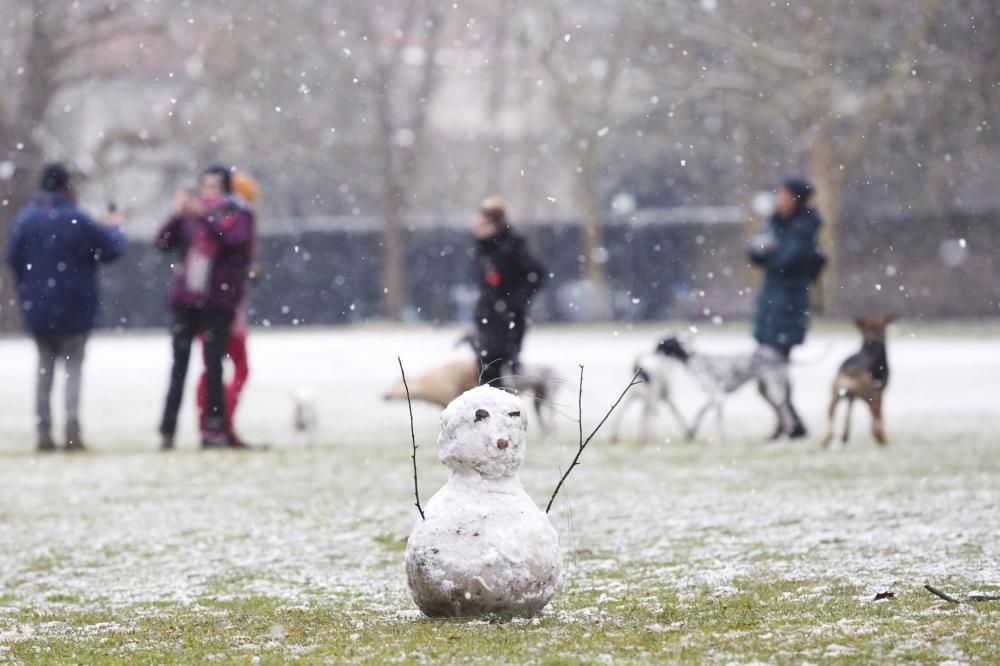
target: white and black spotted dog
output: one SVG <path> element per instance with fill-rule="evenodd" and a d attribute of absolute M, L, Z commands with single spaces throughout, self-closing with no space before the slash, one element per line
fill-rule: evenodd
<path fill-rule="evenodd" d="M 751 353 L 735 355 L 708 355 L 695 352 L 675 337 L 667 337 L 659 342 L 656 352 L 680 361 L 706 393 L 707 401 L 699 410 L 686 434 L 690 440 L 694 438 L 704 416 L 712 409 L 715 413 L 719 440 L 724 439 L 723 406 L 726 397 L 750 381 L 755 380 L 760 394 L 775 412 L 778 418 L 778 426 L 773 437 L 792 436 L 802 427 L 789 401 L 790 385 L 787 360 L 778 349 L 762 345 Z"/>
<path fill-rule="evenodd" d="M 611 441 L 616 444 L 619 440 L 619 433 L 621 425 L 631 405 L 638 403 L 641 407 L 640 431 L 638 440 L 642 443 L 647 443 L 661 405 L 666 405 L 683 433 L 688 429 L 683 416 L 672 400 L 671 387 L 671 372 L 679 366 L 679 361 L 656 351 L 639 354 L 633 363 L 632 372 L 640 381 L 626 396 L 611 425 Z"/>

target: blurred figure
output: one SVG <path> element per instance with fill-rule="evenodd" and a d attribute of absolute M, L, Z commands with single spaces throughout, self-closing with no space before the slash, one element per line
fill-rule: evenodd
<path fill-rule="evenodd" d="M 62 361 L 65 373 L 65 444 L 67 450 L 84 450 L 79 415 L 83 361 L 87 338 L 94 326 L 100 302 L 97 279 L 97 265 L 117 259 L 125 249 L 126 239 L 120 228 L 121 214 L 111 206 L 107 220 L 97 223 L 77 206 L 70 172 L 63 164 L 54 163 L 44 167 L 41 177 L 39 194 L 16 217 L 8 247 L 8 261 L 15 275 L 19 304 L 28 330 L 34 338 L 39 357 L 36 392 L 37 448 L 42 452 L 56 449 L 52 436 L 50 399 L 57 361 Z"/>
<path fill-rule="evenodd" d="M 194 337 L 200 333 L 203 337 L 206 378 L 206 413 L 202 444 L 205 449 L 239 445 L 226 436 L 222 361 L 236 310 L 242 301 L 250 265 L 254 232 L 254 219 L 251 211 L 233 196 L 232 175 L 227 167 L 214 164 L 201 173 L 201 190 L 198 196 L 183 191 L 177 194 L 173 214 L 159 231 L 156 244 L 162 251 L 176 251 L 179 255 L 169 295 L 174 321 L 172 328 L 173 364 L 160 429 L 162 449 L 173 449 L 179 411 Z"/>
<path fill-rule="evenodd" d="M 244 386 L 249 376 L 249 370 L 247 348 L 247 337 L 249 330 L 247 308 L 247 295 L 243 299 L 237 307 L 225 350 L 225 356 L 233 365 L 233 374 L 231 380 L 224 386 L 225 430 L 230 443 L 238 446 L 244 443 L 236 434 L 234 426 L 234 415 Z M 232 178 L 233 194 L 242 206 L 253 212 L 257 199 L 258 187 L 255 181 L 248 175 L 236 171 Z M 199 425 L 203 438 L 206 432 L 207 402 L 207 371 L 202 371 L 197 388 L 197 405 Z M 257 279 L 257 269 L 251 265 L 248 277 L 251 284 Z M 251 240 L 250 256 L 252 261 L 255 253 L 256 241 L 255 233 Z M 203 353 L 205 348 L 203 339 Z"/>
<path fill-rule="evenodd" d="M 809 204 L 813 191 L 812 183 L 802 178 L 789 178 L 776 191 L 775 211 L 768 221 L 765 230 L 753 239 L 748 252 L 750 260 L 764 271 L 764 281 L 756 300 L 752 333 L 759 344 L 777 350 L 787 363 L 792 348 L 804 342 L 810 323 L 810 285 L 819 275 L 826 261 L 817 248 L 817 234 L 822 222 L 820 216 Z M 792 431 L 784 432 L 780 423 L 774 435 L 775 439 L 787 434 L 791 438 L 804 437 L 807 431 L 792 404 L 789 384 L 788 406 L 793 416 Z"/>
<path fill-rule="evenodd" d="M 519 373 L 519 356 L 527 326 L 527 314 L 534 296 L 546 280 L 545 270 L 528 250 L 525 240 L 512 229 L 504 201 L 494 195 L 484 201 L 476 217 L 474 231 L 476 242 L 475 280 L 480 290 L 475 316 L 476 334 L 473 344 L 482 368 L 480 382 L 484 384 L 495 383 L 504 373 L 515 374 Z"/>

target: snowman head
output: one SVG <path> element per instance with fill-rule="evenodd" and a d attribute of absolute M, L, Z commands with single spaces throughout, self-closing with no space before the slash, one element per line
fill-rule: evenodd
<path fill-rule="evenodd" d="M 527 419 L 520 400 L 513 394 L 488 386 L 480 386 L 466 392 L 451 402 L 441 414 L 441 429 L 438 441 L 440 461 L 454 471 L 476 471 L 485 478 L 495 479 L 511 476 L 520 468 L 525 454 Z"/>

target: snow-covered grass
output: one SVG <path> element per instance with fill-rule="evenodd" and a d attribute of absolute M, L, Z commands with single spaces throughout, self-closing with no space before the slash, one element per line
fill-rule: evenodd
<path fill-rule="evenodd" d="M 885 400 L 890 448 L 875 448 L 860 409 L 851 446 L 822 452 L 814 441 L 763 445 L 773 419 L 749 386 L 727 403 L 728 440 L 690 444 L 678 440 L 669 417 L 662 418 L 659 441 L 644 447 L 596 439 L 552 509 L 563 544 L 565 585 L 537 620 L 431 621 L 420 618 L 407 594 L 401 563 L 406 536 L 414 523 L 406 404 L 380 402 L 381 389 L 396 379 L 398 353 L 413 375 L 464 352 L 450 349 L 459 331 L 377 326 L 297 332 L 255 332 L 252 342 L 253 373 L 239 422 L 247 438 L 274 444 L 270 451 L 241 453 L 196 451 L 189 410 L 179 451 L 165 455 L 155 450 L 155 427 L 166 378 L 168 346 L 164 335 L 98 336 L 89 349 L 83 424 L 93 452 L 83 455 L 34 455 L 31 422 L 33 350 L 22 338 L 0 343 L 0 662 L 151 662 L 246 661 L 415 662 L 647 663 L 651 661 L 821 663 L 992 661 L 1000 640 L 1000 601 L 951 607 L 921 589 L 926 581 L 957 594 L 1000 589 L 1000 482 L 997 325 L 919 327 L 903 323 L 889 332 L 893 378 Z M 557 398 L 574 417 L 577 362 L 586 365 L 583 409 L 592 426 L 628 380 L 633 354 L 651 347 L 660 329 L 598 326 L 541 329 L 530 337 L 526 359 L 553 364 L 569 383 Z M 793 371 L 797 400 L 812 431 L 820 435 L 832 371 L 859 343 L 849 329 L 824 325 L 802 350 Z M 531 430 L 523 479 L 533 498 L 543 504 L 575 448 L 575 424 L 566 418 L 553 439 Z M 428 498 L 446 478 L 434 452 L 437 410 L 418 404 L 416 411 L 423 497 Z M 291 392 L 312 391 L 320 410 L 320 443 L 311 447 L 291 434 Z M 750 350 L 741 325 L 698 332 L 694 343 L 702 350 Z M 689 415 L 700 401 L 689 380 L 675 376 L 681 407 Z M 872 601 L 883 590 L 897 593 L 891 600 Z"/>

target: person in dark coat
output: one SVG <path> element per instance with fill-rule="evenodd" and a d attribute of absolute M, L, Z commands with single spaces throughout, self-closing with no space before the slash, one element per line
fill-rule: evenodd
<path fill-rule="evenodd" d="M 176 252 L 178 257 L 168 299 L 173 312 L 172 340 L 173 360 L 169 386 L 160 427 L 162 449 L 172 449 L 193 340 L 200 333 L 203 339 L 206 380 L 206 413 L 202 444 L 206 448 L 240 446 L 239 442 L 231 441 L 226 434 L 223 377 L 223 359 L 236 310 L 243 299 L 252 258 L 254 219 L 250 210 L 233 196 L 231 170 L 219 164 L 206 169 L 201 176 L 201 193 L 198 197 L 182 192 L 177 195 L 174 213 L 158 232 L 157 245 L 160 250 Z"/>
<path fill-rule="evenodd" d="M 504 373 L 516 374 L 519 370 L 519 356 L 528 324 L 527 316 L 533 297 L 546 281 L 546 272 L 530 252 L 524 239 L 512 229 L 504 202 L 498 197 L 491 197 L 485 200 L 476 217 L 474 232 L 475 238 L 475 280 L 479 289 L 479 297 L 475 312 L 476 333 L 473 344 L 482 368 L 480 381 L 484 384 L 496 383 Z"/>
<path fill-rule="evenodd" d="M 753 240 L 749 249 L 749 260 L 764 271 L 764 280 L 756 300 L 753 322 L 753 334 L 758 343 L 776 349 L 787 362 L 793 347 L 804 342 L 810 323 L 810 285 L 818 277 L 825 261 L 817 248 L 817 235 L 822 222 L 820 216 L 809 204 L 813 191 L 811 183 L 801 178 L 790 178 L 776 192 L 775 210 L 762 233 Z M 806 430 L 791 404 L 790 394 L 789 405 L 795 418 L 794 429 L 788 433 L 776 432 L 776 437 L 786 434 L 793 438 L 805 436 Z"/>
<path fill-rule="evenodd" d="M 15 276 L 18 299 L 27 329 L 33 337 L 39 354 L 39 361 L 36 391 L 36 414 L 39 451 L 50 451 L 56 448 L 52 437 L 50 399 L 57 361 L 63 362 L 65 373 L 65 441 L 67 450 L 84 450 L 79 417 L 83 361 L 87 337 L 95 326 L 100 303 L 97 275 L 97 265 L 116 260 L 125 250 L 126 240 L 120 228 L 121 214 L 113 211 L 103 223 L 96 222 L 77 206 L 70 171 L 61 164 L 50 164 L 43 169 L 39 191 L 31 203 L 17 214 L 12 230 L 6 258 Z"/>

